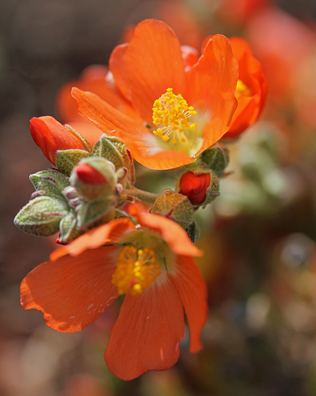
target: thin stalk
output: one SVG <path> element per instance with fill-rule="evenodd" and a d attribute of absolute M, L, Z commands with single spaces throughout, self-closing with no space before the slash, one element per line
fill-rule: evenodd
<path fill-rule="evenodd" d="M 126 195 L 132 197 L 140 199 L 148 203 L 153 203 L 156 199 L 158 196 L 157 194 L 142 190 L 135 187 L 131 187 L 133 188 L 127 189 L 124 191 Z"/>

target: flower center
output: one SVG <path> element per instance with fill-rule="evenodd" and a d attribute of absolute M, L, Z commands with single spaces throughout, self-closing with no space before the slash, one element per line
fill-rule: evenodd
<path fill-rule="evenodd" d="M 189 106 L 187 102 L 181 94 L 175 94 L 172 88 L 168 88 L 165 93 L 155 100 L 152 110 L 152 120 L 155 127 L 158 127 L 153 130 L 154 135 L 160 138 L 165 142 L 170 142 L 174 144 L 179 143 L 183 144 L 187 143 L 190 133 L 194 132 L 196 128 L 196 123 L 192 122 L 192 117 L 198 114 L 192 106 Z"/>
<path fill-rule="evenodd" d="M 141 293 L 152 284 L 155 279 L 160 275 L 161 268 L 153 249 L 147 248 L 139 249 L 133 246 L 126 246 L 121 249 L 118 259 L 117 265 L 112 277 L 112 282 L 117 288 L 119 294 L 124 294 L 129 293 L 133 295 L 136 295 Z"/>
<path fill-rule="evenodd" d="M 236 90 L 236 94 L 237 98 L 238 98 L 243 95 L 248 96 L 252 95 L 251 94 L 249 87 L 241 80 L 240 79 L 237 81 Z"/>

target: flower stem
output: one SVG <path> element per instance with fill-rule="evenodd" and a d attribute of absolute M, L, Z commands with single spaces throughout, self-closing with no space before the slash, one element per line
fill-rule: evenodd
<path fill-rule="evenodd" d="M 158 194 L 153 193 L 142 190 L 135 187 L 131 187 L 133 188 L 127 189 L 124 191 L 126 195 L 136 198 L 140 199 L 148 203 L 153 203 L 156 199 L 158 196 Z"/>

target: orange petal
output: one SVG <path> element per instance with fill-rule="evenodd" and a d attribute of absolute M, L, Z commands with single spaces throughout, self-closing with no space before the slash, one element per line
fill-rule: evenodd
<path fill-rule="evenodd" d="M 98 65 L 94 65 L 86 68 L 77 81 L 72 81 L 66 84 L 60 91 L 57 98 L 57 102 L 58 110 L 65 122 L 68 122 L 80 119 L 77 104 L 71 94 L 71 89 L 75 86 L 81 89 L 81 90 L 93 92 L 109 103 L 114 107 L 125 112 L 132 112 L 132 109 L 130 105 L 117 90 L 113 82 L 111 82 L 111 73 L 109 73 L 106 67 Z"/>
<path fill-rule="evenodd" d="M 176 168 L 193 162 L 195 159 L 190 157 L 183 152 L 178 151 L 166 150 L 161 147 L 157 141 L 158 140 L 149 130 L 143 129 L 138 131 L 124 131 L 120 137 L 124 141 L 131 153 L 133 158 L 147 168 L 159 170 Z"/>
<path fill-rule="evenodd" d="M 159 233 L 162 237 L 167 243 L 173 252 L 178 255 L 191 256 L 200 256 L 203 254 L 202 251 L 197 248 L 189 238 L 187 234 L 183 228 L 179 225 L 173 221 L 165 217 L 158 215 L 150 213 L 144 212 L 139 212 L 137 216 L 138 220 L 141 225 Z"/>
<path fill-rule="evenodd" d="M 157 282 L 138 296 L 126 296 L 122 306 L 118 319 L 113 327 L 112 332 L 105 354 L 105 358 L 109 368 L 113 374 L 124 380 L 131 380 L 150 370 L 159 370 L 166 369 L 174 365 L 178 359 L 179 355 L 179 344 L 184 332 L 184 323 L 183 310 L 179 296 L 174 286 L 170 280 L 167 278 L 159 283 Z"/>
<path fill-rule="evenodd" d="M 57 150 L 74 149 L 84 149 L 84 146 L 81 140 L 74 134 L 70 130 L 65 128 L 62 124 L 52 117 L 48 116 L 44 116 L 42 117 L 33 117 L 30 121 L 30 128 L 32 137 L 35 142 L 41 149 L 43 153 L 46 157 L 51 163 L 55 164 L 55 155 Z"/>
<path fill-rule="evenodd" d="M 109 61 L 109 67 L 115 79 L 115 84 L 125 98 L 131 101 L 132 97 L 131 89 L 129 83 L 128 77 L 122 68 L 122 65 L 124 61 L 124 57 L 129 44 L 126 43 L 125 44 L 121 44 L 115 47 L 111 54 Z M 131 37 L 134 31 L 134 26 L 133 29 L 130 33 Z"/>
<path fill-rule="evenodd" d="M 24 309 L 35 309 L 41 311 L 48 326 L 62 332 L 75 332 L 81 330 L 99 317 L 117 296 L 116 289 L 112 283 L 112 275 L 115 265 L 115 254 L 116 248 L 110 247 L 103 247 L 98 249 L 88 251 L 77 257 L 65 256 L 54 262 L 46 262 L 41 264 L 28 274 L 23 280 L 20 287 L 21 303 Z"/>
<path fill-rule="evenodd" d="M 78 113 L 76 101 L 72 98 L 71 94 L 71 90 L 73 86 L 77 86 L 81 89 L 88 90 L 97 93 L 101 96 L 100 91 L 102 92 L 102 85 L 106 85 L 105 82 L 105 78 L 107 71 L 106 67 L 99 65 L 94 65 L 86 68 L 81 75 L 78 80 L 71 81 L 66 84 L 62 87 L 58 93 L 57 98 L 57 108 L 58 112 L 61 116 L 65 123 L 78 118 Z"/>
<path fill-rule="evenodd" d="M 175 268 L 175 272 L 171 272 L 170 275 L 180 296 L 187 317 L 190 330 L 190 351 L 195 352 L 201 349 L 200 335 L 207 318 L 207 291 L 205 283 L 198 268 L 193 259 L 189 257 L 179 256 L 177 259 L 177 264 Z"/>
<path fill-rule="evenodd" d="M 236 107 L 235 90 L 238 77 L 238 65 L 236 60 L 233 55 L 231 46 L 229 41 L 225 36 L 219 35 L 215 35 L 210 38 L 206 44 L 199 60 L 187 73 L 188 94 L 187 99 L 197 110 L 208 112 L 210 119 L 204 130 L 204 142 L 201 151 L 209 147 L 218 141 L 224 134 L 227 130 Z"/>
<path fill-rule="evenodd" d="M 83 137 L 89 142 L 92 147 L 97 143 L 103 133 L 101 129 L 100 129 L 91 122 L 80 117 L 81 118 L 66 124 L 68 124 Z"/>
<path fill-rule="evenodd" d="M 118 110 L 96 95 L 91 92 L 86 92 L 74 87 L 72 90 L 72 96 L 78 101 L 78 110 L 81 115 L 94 123 L 97 127 L 103 131 L 111 134 L 120 136 L 125 130 L 138 130 L 143 128 L 143 121 L 139 118 L 130 116 Z"/>
<path fill-rule="evenodd" d="M 130 91 L 130 98 L 132 103 L 146 121 L 151 121 L 152 115 L 152 107 L 154 100 L 161 96 L 169 86 L 173 89 L 175 93 L 182 93 L 184 89 L 184 65 L 179 42 L 175 34 L 168 25 L 161 21 L 152 19 L 148 19 L 139 23 L 135 28 L 131 39 L 125 48 L 118 53 L 114 52 L 113 57 L 110 62 L 110 67 L 117 85 L 125 95 Z"/>
<path fill-rule="evenodd" d="M 125 218 L 118 218 L 120 219 L 115 219 L 105 224 L 91 230 L 79 237 L 69 244 L 58 249 L 53 252 L 50 257 L 51 261 L 55 261 L 61 257 L 68 254 L 74 256 L 78 256 L 83 252 L 89 249 L 95 249 L 103 245 L 113 243 L 117 243 L 125 233 L 129 231 L 134 229 L 134 225 L 129 219 Z"/>
<path fill-rule="evenodd" d="M 194 48 L 186 45 L 182 45 L 181 48 L 182 55 L 186 71 L 189 71 L 196 62 L 198 61 L 199 55 L 198 51 Z"/>
<path fill-rule="evenodd" d="M 226 137 L 236 137 L 257 120 L 261 113 L 266 99 L 267 91 L 267 85 L 261 64 L 253 55 L 251 49 L 246 41 L 240 38 L 235 37 L 230 39 L 234 55 L 238 61 L 239 67 L 239 79 L 247 86 L 247 93 L 237 96 L 238 100 L 238 106 L 233 116 L 229 130 L 225 136 Z"/>
<path fill-rule="evenodd" d="M 238 136 L 257 120 L 261 112 L 262 107 L 260 105 L 260 95 L 255 95 L 251 97 L 242 97 L 238 98 L 238 105 L 232 119 L 231 124 L 228 131 L 224 136 L 224 138 L 233 138 Z"/>

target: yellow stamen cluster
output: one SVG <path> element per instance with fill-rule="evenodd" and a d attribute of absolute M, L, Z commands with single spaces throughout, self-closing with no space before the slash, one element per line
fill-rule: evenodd
<path fill-rule="evenodd" d="M 250 90 L 248 86 L 241 80 L 239 80 L 237 81 L 236 90 L 236 94 L 237 98 L 241 96 L 242 95 L 246 95 L 246 96 L 250 95 Z"/>
<path fill-rule="evenodd" d="M 155 100 L 152 110 L 152 120 L 157 129 L 153 130 L 154 134 L 166 142 L 170 142 L 174 144 L 179 143 L 186 143 L 188 139 L 187 134 L 196 128 L 196 124 L 191 121 L 191 117 L 197 114 L 196 110 L 191 105 L 190 107 L 181 94 L 175 94 L 172 88 L 168 88 L 165 93 Z"/>
<path fill-rule="evenodd" d="M 117 288 L 119 294 L 124 294 L 128 293 L 135 295 L 142 293 L 146 288 L 150 286 L 159 275 L 161 271 L 161 268 L 156 256 L 154 250 L 148 248 L 138 249 L 133 246 L 125 246 L 120 251 L 115 271 L 112 277 L 112 282 Z"/>

